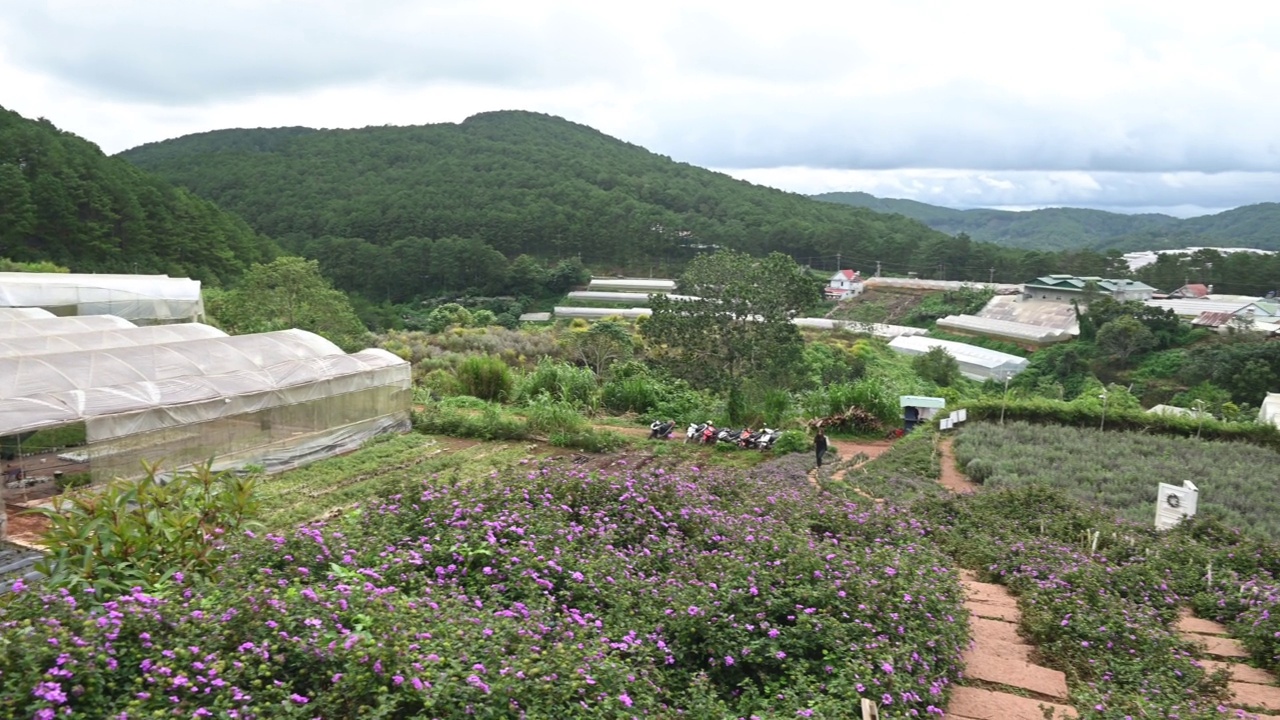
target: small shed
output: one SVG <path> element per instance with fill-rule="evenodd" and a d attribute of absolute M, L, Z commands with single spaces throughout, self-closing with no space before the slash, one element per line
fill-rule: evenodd
<path fill-rule="evenodd" d="M 910 432 L 917 425 L 930 420 L 947 406 L 945 398 L 924 396 L 900 396 L 900 404 L 903 414 L 904 431 Z"/>

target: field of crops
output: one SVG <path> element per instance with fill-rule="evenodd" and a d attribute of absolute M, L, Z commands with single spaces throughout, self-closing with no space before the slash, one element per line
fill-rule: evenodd
<path fill-rule="evenodd" d="M 0 717 L 89 716 L 607 718 L 656 717 L 844 717 L 865 696 L 881 707 L 881 718 L 939 715 L 969 636 L 957 575 L 928 539 L 934 531 L 902 509 L 843 500 L 808 484 L 809 456 L 797 454 L 737 472 L 661 461 L 651 456 L 603 458 L 594 470 L 566 460 L 517 459 L 504 469 L 436 468 L 429 442 L 400 441 L 329 467 L 328 474 L 349 473 L 340 495 L 359 487 L 373 457 L 402 467 L 362 486 L 362 508 L 282 534 L 260 533 L 235 540 L 235 558 L 210 582 L 175 576 L 175 591 L 111 598 L 21 590 L 0 616 Z M 322 477 L 299 475 L 267 488 L 278 521 L 303 514 L 286 499 Z"/>
<path fill-rule="evenodd" d="M 1054 487 L 1079 500 L 1111 508 L 1125 518 L 1147 525 L 1153 521 L 1157 482 L 1179 484 L 1190 479 L 1200 489 L 1200 513 L 1218 513 L 1228 525 L 1253 530 L 1274 538 L 1280 535 L 1280 453 L 1252 445 L 1069 427 L 1010 422 L 1002 426 L 994 423 L 975 423 L 961 430 L 953 447 L 958 464 L 971 478 L 992 488 L 1036 484 Z"/>

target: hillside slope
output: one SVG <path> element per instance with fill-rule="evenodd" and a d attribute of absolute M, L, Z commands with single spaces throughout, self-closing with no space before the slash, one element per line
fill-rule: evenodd
<path fill-rule="evenodd" d="M 120 159 L 105 156 L 97 146 L 42 119 L 31 120 L 0 107 L 0 256 L 20 261 L 52 261 L 78 272 L 122 272 L 165 273 L 196 278 L 215 284 L 235 279 L 253 262 L 270 258 L 277 251 L 273 243 L 250 228 L 243 220 Z"/>
<path fill-rule="evenodd" d="M 580 256 L 586 262 L 633 269 L 681 263 L 693 254 L 691 246 L 724 245 L 754 253 L 782 250 L 800 258 L 838 253 L 907 264 L 920 244 L 945 238 L 917 221 L 811 200 L 803 196 L 765 188 L 660 156 L 582 125 L 538 113 L 508 111 L 479 114 L 457 124 L 312 131 L 302 128 L 215 131 L 142 146 L 123 152 L 123 158 L 244 216 L 258 231 L 290 240 L 296 248 L 313 238 L 358 238 L 383 247 L 408 238 L 477 237 L 509 258 L 526 253 L 548 258 Z"/>
<path fill-rule="evenodd" d="M 1157 249 L 1191 246 L 1219 246 L 1252 247 L 1274 250 L 1280 249 L 1280 203 L 1264 203 L 1245 206 L 1213 215 L 1184 220 L 1161 214 L 1130 215 L 1083 208 L 1051 208 L 1019 212 L 985 209 L 958 210 L 910 200 L 883 198 L 860 192 L 838 192 L 812 196 L 817 200 L 899 214 L 923 222 L 936 230 L 953 235 L 964 232 L 975 240 L 1022 248 L 1059 250 L 1088 248 L 1096 250 L 1118 249 L 1122 250 Z"/>

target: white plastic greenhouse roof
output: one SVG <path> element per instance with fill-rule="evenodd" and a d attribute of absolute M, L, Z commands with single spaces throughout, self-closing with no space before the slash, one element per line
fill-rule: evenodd
<path fill-rule="evenodd" d="M 1147 306 L 1173 310 L 1176 315 L 1187 317 L 1197 317 L 1204 312 L 1222 312 L 1234 314 L 1249 303 L 1233 301 L 1229 302 L 1217 302 L 1206 300 L 1196 299 L 1180 300 L 1176 299 L 1170 300 L 1148 300 L 1144 302 Z"/>
<path fill-rule="evenodd" d="M 660 293 L 674 292 L 676 287 L 675 281 L 668 279 L 636 278 L 593 278 L 588 287 L 589 291 L 653 292 Z"/>
<path fill-rule="evenodd" d="M 411 370 L 408 362 L 382 349 L 371 349 L 348 355 L 342 354 L 289 360 L 259 369 L 204 376 L 189 376 L 87 389 L 39 393 L 23 397 L 0 399 L 0 436 L 103 418 L 92 430 L 99 440 L 165 427 L 184 425 L 337 394 L 386 385 L 408 388 L 411 382 Z"/>
<path fill-rule="evenodd" d="M 186 376 L 202 376 L 259 370 L 284 361 L 343 354 L 342 350 L 328 340 L 309 332 L 295 329 L 259 334 L 209 338 L 162 344 L 0 358 L 0 398 L 20 397 L 40 393 L 105 387 L 144 381 L 157 381 Z"/>
<path fill-rule="evenodd" d="M 889 341 L 889 347 L 904 354 L 917 355 L 923 354 L 935 347 L 942 347 L 954 357 L 961 367 L 962 374 L 973 379 L 980 380 L 999 377 L 1004 374 L 1015 375 L 1027 367 L 1028 361 L 1024 358 L 967 344 L 918 336 L 902 336 Z"/>
<path fill-rule="evenodd" d="M 49 318 L 55 316 L 47 310 L 39 308 L 30 308 L 22 307 L 16 308 L 4 307 L 0 307 L 0 320 L 17 319 Z"/>
<path fill-rule="evenodd" d="M 151 345 L 226 336 L 225 332 L 211 326 L 195 323 L 117 328 L 60 335 L 43 335 L 24 337 L 0 338 L 0 358 L 104 349 L 143 345 Z"/>
<path fill-rule="evenodd" d="M 168 322 L 200 319 L 204 315 L 200 281 L 157 275 L 116 275 L 0 272 L 0 307 L 35 307 L 39 308 L 74 307 L 77 315 L 118 315 L 132 320 Z"/>
<path fill-rule="evenodd" d="M 91 316 L 64 317 L 0 318 L 0 339 L 32 337 L 47 335 L 57 335 L 136 327 L 133 323 L 120 317 L 109 315 L 89 315 Z"/>
<path fill-rule="evenodd" d="M 575 291 L 567 293 L 567 300 L 574 301 L 608 302 L 643 306 L 649 302 L 650 295 L 656 293 L 595 291 L 589 290 L 587 291 Z M 664 293 L 655 294 L 665 294 L 672 299 L 681 300 L 695 300 L 700 298 Z"/>
<path fill-rule="evenodd" d="M 863 323 L 855 321 L 841 320 L 836 320 L 825 318 L 795 318 L 792 322 L 799 327 L 830 330 L 841 329 L 869 334 L 877 337 L 892 338 L 904 335 L 921 335 L 926 334 L 927 330 L 921 328 L 875 323 Z"/>
<path fill-rule="evenodd" d="M 1072 339 L 1072 333 L 1061 329 L 1012 321 L 994 319 L 971 315 L 952 315 L 937 320 L 937 326 L 944 328 L 1001 338 L 1005 338 L 1037 344 L 1047 344 Z"/>
<path fill-rule="evenodd" d="M 604 308 L 586 307 L 556 306 L 553 311 L 554 317 L 569 318 L 600 319 L 612 316 L 616 316 L 624 318 L 635 318 L 652 315 L 652 311 L 648 308 Z"/>

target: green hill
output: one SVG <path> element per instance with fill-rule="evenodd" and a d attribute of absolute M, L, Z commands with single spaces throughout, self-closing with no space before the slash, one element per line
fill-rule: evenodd
<path fill-rule="evenodd" d="M 1020 212 L 985 209 L 957 210 L 909 200 L 880 198 L 861 192 L 840 192 L 812 196 L 817 200 L 899 214 L 923 222 L 932 228 L 948 234 L 965 233 L 975 240 L 1022 248 L 1055 250 L 1087 248 L 1097 250 L 1118 249 L 1122 250 L 1159 249 L 1193 246 L 1228 246 L 1280 250 L 1280 203 L 1264 203 L 1245 206 L 1213 215 L 1182 220 L 1162 214 L 1124 214 L 1081 208 L 1050 208 Z"/>
<path fill-rule="evenodd" d="M 334 130 L 295 128 L 215 131 L 142 146 L 124 152 L 121 157 L 244 217 L 254 228 L 320 260 L 331 275 L 337 270 L 324 256 L 349 257 L 365 268 L 378 256 L 395 265 L 395 278 L 369 281 L 376 287 L 439 274 L 404 259 L 432 253 L 419 239 L 463 238 L 481 241 L 510 260 L 525 253 L 551 260 L 578 256 L 595 267 L 648 272 L 674 272 L 697 251 L 724 245 L 757 254 L 780 249 L 801 260 L 824 255 L 832 265 L 836 256 L 906 268 L 919 260 L 926 270 L 936 270 L 934 257 L 916 257 L 923 247 L 952 241 L 915 220 L 810 200 L 804 196 L 765 188 L 670 159 L 560 118 L 528 112 L 494 112 L 477 115 L 457 124 Z M 392 300 L 412 293 L 412 286 L 389 292 Z M 377 250 L 399 246 L 400 252 L 379 255 Z"/>
<path fill-rule="evenodd" d="M 243 220 L 120 159 L 105 156 L 97 146 L 73 134 L 61 131 L 45 119 L 31 120 L 0 107 L 0 256 L 19 261 L 51 261 L 77 272 L 127 272 L 160 273 L 191 277 L 215 284 L 235 279 L 252 262 L 269 258 L 276 252 L 275 245 L 249 227 Z"/>

